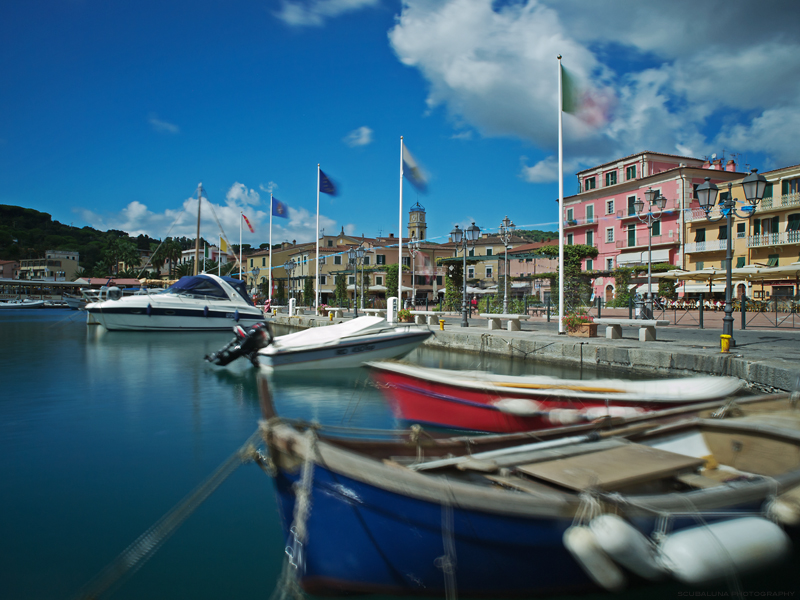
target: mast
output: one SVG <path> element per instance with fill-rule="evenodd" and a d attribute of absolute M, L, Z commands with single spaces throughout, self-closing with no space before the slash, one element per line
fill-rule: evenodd
<path fill-rule="evenodd" d="M 197 189 L 198 199 L 197 225 L 196 234 L 196 239 L 194 261 L 194 276 L 198 275 L 199 269 L 199 256 L 200 234 L 201 211 L 202 191 L 202 182 L 200 182 Z"/>

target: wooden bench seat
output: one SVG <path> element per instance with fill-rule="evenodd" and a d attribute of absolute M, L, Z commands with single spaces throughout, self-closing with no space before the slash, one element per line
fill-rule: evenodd
<path fill-rule="evenodd" d="M 606 339 L 620 339 L 622 336 L 621 328 L 624 326 L 635 327 L 639 327 L 639 340 L 642 342 L 656 340 L 656 327 L 662 327 L 670 324 L 670 320 L 652 320 L 630 319 L 604 318 L 597 318 L 593 321 L 598 324 L 606 325 Z"/>

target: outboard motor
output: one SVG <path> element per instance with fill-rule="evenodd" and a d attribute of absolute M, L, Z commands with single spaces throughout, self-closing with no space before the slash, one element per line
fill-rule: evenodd
<path fill-rule="evenodd" d="M 258 366 L 257 354 L 260 349 L 265 347 L 271 343 L 273 338 L 268 324 L 259 322 L 246 331 L 239 325 L 233 327 L 236 337 L 218 351 L 205 356 L 205 360 L 220 366 L 224 366 L 242 356 L 246 356 L 254 366 Z"/>

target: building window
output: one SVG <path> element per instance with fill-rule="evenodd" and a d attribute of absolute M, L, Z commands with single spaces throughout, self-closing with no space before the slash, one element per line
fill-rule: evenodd
<path fill-rule="evenodd" d="M 606 187 L 614 185 L 617 183 L 617 172 L 615 171 L 610 171 L 605 174 L 605 183 Z"/>
<path fill-rule="evenodd" d="M 614 200 L 612 199 L 613 200 L 608 200 L 606 203 L 606 214 L 614 214 Z"/>
<path fill-rule="evenodd" d="M 493 276 L 493 266 L 486 265 L 486 278 L 492 278 Z"/>
<path fill-rule="evenodd" d="M 789 214 L 787 218 L 787 231 L 800 231 L 800 213 L 796 213 L 792 214 Z"/>
<path fill-rule="evenodd" d="M 594 232 L 590 230 L 586 232 L 586 239 L 585 244 L 588 246 L 594 246 Z"/>
<path fill-rule="evenodd" d="M 473 257 L 475 256 L 475 252 L 474 248 L 470 248 L 472 249 L 469 249 L 468 254 L 469 257 Z"/>
<path fill-rule="evenodd" d="M 592 223 L 594 222 L 594 218 L 593 205 L 588 205 L 586 208 L 586 223 Z"/>
<path fill-rule="evenodd" d="M 606 269 L 611 272 L 614 268 L 614 261 L 613 257 L 606 259 Z"/>
<path fill-rule="evenodd" d="M 379 254 L 377 255 L 376 256 L 376 264 L 379 265 L 385 265 L 386 263 L 386 255 Z"/>
<path fill-rule="evenodd" d="M 695 230 L 695 242 L 705 242 L 705 235 L 706 231 L 704 228 L 700 228 Z"/>
<path fill-rule="evenodd" d="M 606 231 L 606 242 L 609 243 L 613 243 L 614 241 L 614 228 L 607 228 Z"/>
<path fill-rule="evenodd" d="M 486 250 L 486 256 L 493 256 L 493 248 L 489 247 L 487 247 Z"/>
<path fill-rule="evenodd" d="M 696 264 L 696 269 L 698 270 L 702 270 L 704 267 L 704 261 L 698 261 Z"/>
<path fill-rule="evenodd" d="M 325 275 L 320 275 L 320 285 L 326 285 L 327 283 L 327 276 Z"/>
<path fill-rule="evenodd" d="M 335 255 L 334 258 L 334 265 L 341 265 L 342 263 L 342 255 Z"/>
<path fill-rule="evenodd" d="M 626 180 L 631 180 L 636 178 L 636 165 L 631 165 L 626 168 Z"/>
<path fill-rule="evenodd" d="M 331 239 L 327 240 L 327 247 L 332 247 L 333 245 L 333 240 L 329 240 Z"/>
<path fill-rule="evenodd" d="M 573 221 L 574 219 L 574 211 L 572 208 L 568 208 L 566 212 L 566 218 L 568 222 Z"/>
<path fill-rule="evenodd" d="M 348 284 L 350 285 L 354 285 L 355 283 L 355 276 L 348 276 Z"/>
<path fill-rule="evenodd" d="M 779 255 L 777 254 L 773 254 L 768 256 L 768 267 L 776 267 L 780 265 L 778 265 L 779 259 Z"/>
<path fill-rule="evenodd" d="M 700 184 L 693 184 L 693 188 L 692 197 L 693 199 L 697 199 L 697 190 Z"/>
<path fill-rule="evenodd" d="M 590 177 L 585 179 L 585 190 L 591 190 L 596 188 L 596 177 Z"/>
<path fill-rule="evenodd" d="M 593 260 L 591 259 L 586 259 L 585 270 L 589 271 L 593 270 Z"/>
<path fill-rule="evenodd" d="M 410 257 L 402 257 L 402 265 L 405 266 L 410 267 L 411 265 L 411 261 Z"/>
<path fill-rule="evenodd" d="M 266 257 L 263 257 L 262 260 L 262 267 L 266 266 Z"/>
<path fill-rule="evenodd" d="M 363 258 L 363 265 L 365 266 L 369 266 L 370 264 L 370 257 L 365 255 Z"/>
<path fill-rule="evenodd" d="M 718 231 L 718 239 L 721 240 L 727 240 L 728 238 L 728 232 L 727 225 L 721 225 Z"/>
<path fill-rule="evenodd" d="M 746 237 L 746 227 L 745 223 L 738 223 L 737 226 L 737 238 L 742 238 Z"/>
<path fill-rule="evenodd" d="M 628 216 L 635 215 L 636 213 L 635 205 L 636 197 L 635 195 L 631 196 L 628 196 L 627 200 L 628 208 Z"/>
<path fill-rule="evenodd" d="M 467 275 L 468 279 L 474 279 L 475 277 L 475 273 L 474 266 L 469 266 L 467 270 Z"/>
<path fill-rule="evenodd" d="M 570 245 L 574 245 L 573 242 L 574 239 L 573 234 L 567 234 L 566 244 L 572 246 Z"/>
<path fill-rule="evenodd" d="M 437 275 L 436 278 L 437 286 L 441 287 L 443 283 L 443 280 L 441 275 Z"/>
<path fill-rule="evenodd" d="M 627 230 L 627 246 L 632 247 L 636 245 L 636 228 L 635 224 L 629 224 Z"/>
<path fill-rule="evenodd" d="M 741 268 L 745 266 L 745 263 L 746 257 L 741 256 L 743 257 L 737 257 L 737 261 L 736 268 Z"/>
<path fill-rule="evenodd" d="M 660 236 L 661 234 L 661 222 L 659 221 L 656 221 L 652 223 L 651 234 L 653 236 Z"/>
<path fill-rule="evenodd" d="M 383 285 L 383 276 L 380 276 L 376 275 L 375 278 L 376 285 Z"/>

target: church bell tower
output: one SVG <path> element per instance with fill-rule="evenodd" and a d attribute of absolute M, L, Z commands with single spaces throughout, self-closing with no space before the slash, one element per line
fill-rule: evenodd
<path fill-rule="evenodd" d="M 426 216 L 425 209 L 418 202 L 413 206 L 412 206 L 409 212 L 408 235 L 408 240 L 415 236 L 417 240 L 422 240 L 426 238 L 427 234 Z"/>

